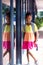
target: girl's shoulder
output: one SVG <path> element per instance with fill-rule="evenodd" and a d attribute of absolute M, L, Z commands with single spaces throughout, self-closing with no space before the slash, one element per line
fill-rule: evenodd
<path fill-rule="evenodd" d="M 10 24 L 5 23 L 7 24 L 4 25 L 5 29 L 6 27 L 10 27 Z"/>
<path fill-rule="evenodd" d="M 4 32 L 10 31 L 10 25 L 5 24 L 4 27 Z"/>
<path fill-rule="evenodd" d="M 23 30 L 24 32 L 28 32 L 31 31 L 31 25 L 27 26 L 29 25 L 25 25 L 24 27 L 23 25 Z"/>

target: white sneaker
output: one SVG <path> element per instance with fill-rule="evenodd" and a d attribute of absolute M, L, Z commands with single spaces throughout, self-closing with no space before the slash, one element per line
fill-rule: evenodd
<path fill-rule="evenodd" d="M 26 64 L 29 65 L 29 62 Z"/>
<path fill-rule="evenodd" d="M 10 65 L 10 63 L 6 64 L 9 65 Z"/>
<path fill-rule="evenodd" d="M 35 61 L 35 65 L 38 65 L 38 61 Z"/>

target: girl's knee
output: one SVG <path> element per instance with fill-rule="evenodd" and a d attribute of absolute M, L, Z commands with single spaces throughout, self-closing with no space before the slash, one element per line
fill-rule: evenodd
<path fill-rule="evenodd" d="M 27 53 L 29 53 L 29 50 L 27 48 Z"/>

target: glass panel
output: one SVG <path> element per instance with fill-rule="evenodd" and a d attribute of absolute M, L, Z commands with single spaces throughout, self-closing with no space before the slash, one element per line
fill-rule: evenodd
<path fill-rule="evenodd" d="M 36 1 L 34 5 L 36 5 L 34 6 L 34 12 L 33 12 L 33 10 L 32 10 L 32 3 L 33 3 L 32 0 L 29 0 L 29 2 L 27 0 L 21 0 L 21 31 L 22 31 L 22 33 L 21 33 L 21 50 L 23 51 L 21 53 L 22 53 L 22 64 L 24 65 L 24 64 L 28 64 L 28 59 L 27 59 L 27 49 L 24 49 L 22 47 L 23 46 L 23 41 L 25 40 L 23 39 L 25 37 L 23 36 L 24 33 L 23 33 L 23 28 L 25 25 L 26 24 L 26 21 L 25 21 L 25 14 L 26 14 L 27 10 L 28 7 L 30 8 L 28 9 L 30 11 L 29 9 L 31 9 L 33 13 L 32 14 L 35 12 L 35 23 L 37 26 L 38 27 L 38 33 L 39 33 L 39 36 L 37 42 L 36 43 L 37 43 L 37 47 L 36 48 L 34 47 L 33 48 L 29 50 L 29 63 L 30 63 L 30 65 L 32 64 L 32 65 L 34 65 L 34 61 L 35 59 L 38 60 L 38 63 L 39 65 L 43 65 L 43 8 L 42 8 L 42 5 L 40 3 L 43 3 L 43 1 L 42 0 L 39 1 L 39 0 L 38 1 L 36 0 Z M 5 31 L 7 31 L 8 34 L 8 31 L 9 31 L 9 26 L 8 25 L 6 26 L 6 23 L 7 23 L 7 19 L 6 19 L 6 11 L 10 10 L 10 0 L 2 0 L 2 25 L 3 27 L 2 28 L 3 28 L 2 32 L 5 33 Z M 13 0 L 13 8 L 14 8 L 14 11 L 13 12 L 14 14 L 13 14 L 13 24 L 14 24 L 14 64 L 16 64 L 16 0 Z M 7 49 L 9 51 L 7 48 L 7 46 L 9 46 L 9 45 L 7 45 L 7 43 L 5 43 L 5 39 L 7 39 L 6 41 L 8 40 L 9 41 L 9 36 L 8 39 L 5 36 L 7 35 L 4 34 L 2 35 L 3 36 L 5 37 L 5 39 L 2 37 L 2 41 L 3 42 L 2 45 L 3 45 L 3 56 Z M 3 65 L 6 65 L 9 64 L 9 58 L 10 58 L 9 53 L 6 54 L 5 56 L 3 57 Z M 31 56 L 34 58 L 34 60 L 31 58 Z M 8 26 L 8 30 L 6 29 L 7 27 Z M 32 54 L 34 55 L 32 56 Z M 29 3 L 29 4 L 26 4 Z M 28 6 L 28 5 L 30 5 Z M 6 26 L 6 28 L 5 27 Z M 6 30 L 4 31 L 4 30 Z M 10 50 L 11 51 L 11 49 Z M 33 57 L 33 56 L 35 56 Z M 38 5 L 39 4 L 39 5 Z M 34 17 L 34 16 L 33 16 Z M 5 35 L 5 36 L 4 36 Z M 28 36 L 27 36 L 28 37 Z M 3 41 L 4 41 L 4 42 Z M 10 42 L 9 42 L 10 43 Z M 32 54 L 31 54 L 32 53 Z M 12 55 L 13 56 L 13 55 Z M 35 57 L 35 58 L 34 58 Z"/>
<path fill-rule="evenodd" d="M 22 32 L 21 37 L 22 35 L 21 39 L 21 43 L 22 53 L 21 51 L 22 55 L 22 64 L 26 65 L 24 64 L 26 64 L 26 50 L 25 50 L 22 48 L 23 44 L 23 28 L 25 24 L 25 16 L 27 9 L 27 3 L 26 5 L 27 1 L 25 0 L 21 0 L 21 30 Z M 25 59 L 24 60 L 24 58 L 25 58 Z"/>
<path fill-rule="evenodd" d="M 10 35 L 10 24 L 9 25 L 7 21 L 10 21 L 11 19 L 8 18 L 9 17 L 9 14 L 6 14 L 6 12 L 10 11 L 10 0 L 8 0 L 6 1 L 6 0 L 2 0 L 2 26 L 3 26 L 3 36 L 2 37 L 3 37 L 2 42 L 4 43 L 2 45 L 3 45 L 3 55 L 4 57 L 3 57 L 3 65 L 6 65 L 10 63 L 11 57 L 10 55 L 11 55 L 11 52 L 10 51 L 12 50 L 10 48 L 11 45 L 9 40 L 10 40 L 10 36 L 9 36 Z M 14 64 L 16 64 L 16 33 L 15 32 L 16 31 L 16 7 L 15 6 L 16 6 L 16 3 L 15 0 L 13 0 L 13 26 L 14 26 Z M 7 34 L 9 34 L 8 37 Z M 8 51 L 8 52 L 5 52 Z M 8 17 L 7 17 L 8 16 Z M 5 38 L 5 39 L 4 38 Z M 9 50 L 10 50 L 10 51 Z"/>
<path fill-rule="evenodd" d="M 13 0 L 13 4 L 14 10 L 14 16 L 13 20 L 14 28 L 14 64 L 16 64 L 16 0 Z"/>
<path fill-rule="evenodd" d="M 6 1 L 5 2 L 4 1 L 2 1 L 2 26 L 3 26 L 3 33 L 2 33 L 2 45 L 3 45 L 3 65 L 6 65 L 9 64 L 9 53 L 7 49 L 8 49 L 8 46 L 7 45 L 8 43 L 7 42 L 9 41 L 7 40 L 7 31 L 8 29 L 7 29 L 10 25 L 9 26 L 6 24 L 7 23 L 6 17 L 7 16 L 6 13 L 7 11 L 9 11 L 9 8 L 10 8 L 9 4 L 7 5 L 8 2 L 6 3 Z M 6 31 L 5 31 L 5 28 L 6 28 Z M 4 33 L 4 31 L 6 32 Z M 7 28 L 6 28 L 7 25 Z M 5 36 L 6 33 L 6 36 Z M 10 42 L 9 43 L 10 44 Z M 10 2 L 10 1 L 9 1 Z M 6 4 L 5 3 L 6 3 Z M 8 15 L 9 16 L 9 15 Z M 10 28 L 9 29 L 10 29 Z M 10 32 L 10 31 L 9 32 Z M 8 33 L 9 34 L 9 33 Z M 9 46 L 10 46 L 10 45 Z"/>
<path fill-rule="evenodd" d="M 35 64 L 34 62 L 35 62 L 35 60 L 37 60 L 37 62 L 36 63 L 38 63 L 40 65 L 40 64 L 43 64 L 43 60 L 42 57 L 43 57 L 43 8 L 42 8 L 42 5 L 40 3 L 43 2 L 43 1 L 40 0 L 40 1 L 39 0 L 38 1 L 36 0 L 37 2 L 34 2 L 35 4 L 34 4 L 35 6 L 34 6 L 34 11 L 32 10 L 31 5 L 30 5 L 30 7 L 29 7 L 33 12 L 35 12 L 35 23 L 37 25 L 37 28 L 38 28 L 38 34 L 39 36 L 38 36 L 38 40 L 36 41 L 36 47 L 33 47 L 32 49 L 29 49 L 29 52 L 28 53 L 29 53 L 29 64 L 31 65 L 31 64 L 34 65 Z M 27 59 L 27 49 L 22 49 L 22 64 L 28 64 L 28 59 Z M 25 26 L 24 21 L 25 21 L 25 15 L 23 17 L 24 11 L 22 11 L 22 15 L 21 15 L 21 23 L 23 23 L 21 24 L 22 26 L 21 26 L 21 30 L 22 30 L 22 28 Z M 21 42 L 21 47 L 23 45 L 23 41 L 25 41 L 23 40 L 23 31 L 22 31 L 22 39 L 21 40 L 22 40 L 22 42 Z M 32 0 L 31 1 L 29 0 L 30 2 L 29 4 L 31 4 Z M 40 7 L 38 8 L 38 6 L 40 5 Z M 22 4 L 24 4 L 22 3 Z M 38 13 L 40 13 L 38 14 Z M 39 15 L 39 14 L 41 14 Z M 40 2 L 40 3 L 39 3 Z M 27 4 L 26 4 L 27 5 Z M 38 5 L 39 4 L 39 5 Z M 22 9 L 23 10 L 23 9 Z M 29 10 L 30 11 L 30 10 Z M 24 18 L 23 18 L 24 17 Z M 27 36 L 28 37 L 28 36 Z M 34 57 L 34 58 L 33 57 Z"/>

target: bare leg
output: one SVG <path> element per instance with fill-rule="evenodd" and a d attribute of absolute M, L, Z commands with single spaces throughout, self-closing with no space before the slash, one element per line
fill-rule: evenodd
<path fill-rule="evenodd" d="M 10 64 L 11 56 L 11 51 L 9 51 L 9 62 Z"/>
<path fill-rule="evenodd" d="M 8 52 L 8 51 L 7 49 L 3 55 L 3 58 Z"/>
<path fill-rule="evenodd" d="M 29 63 L 29 52 L 28 54 L 29 50 L 27 50 L 27 58 Z"/>
<path fill-rule="evenodd" d="M 29 63 L 29 53 L 34 60 L 36 65 L 38 65 L 36 58 L 34 57 L 32 53 L 28 50 L 27 51 L 27 58 Z"/>
<path fill-rule="evenodd" d="M 34 61 L 38 61 L 36 59 L 30 51 L 28 52 L 34 60 Z"/>

